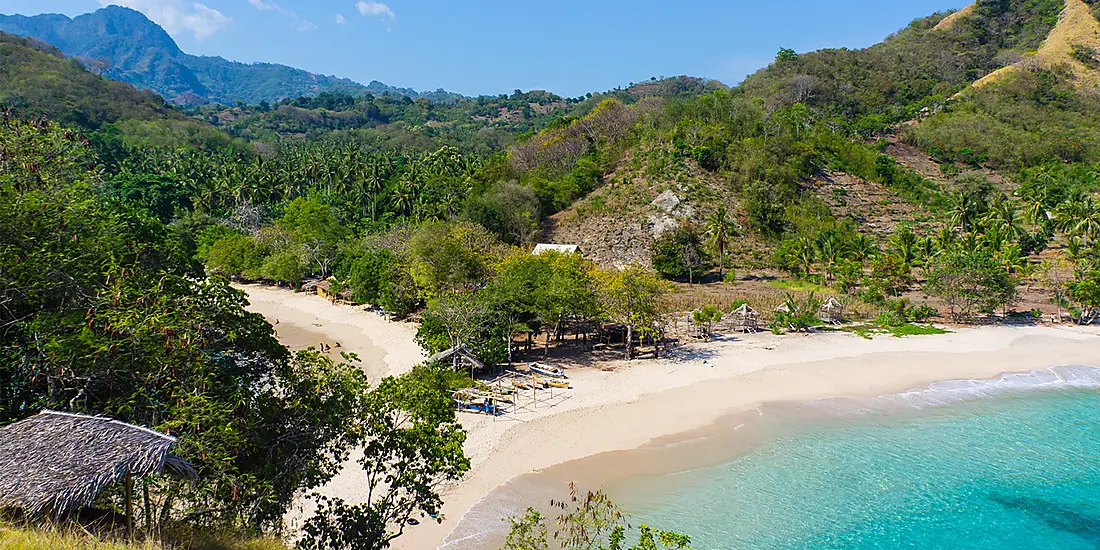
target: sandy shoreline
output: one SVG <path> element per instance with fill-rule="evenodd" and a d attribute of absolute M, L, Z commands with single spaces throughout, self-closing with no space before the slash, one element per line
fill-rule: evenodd
<path fill-rule="evenodd" d="M 576 387 L 573 397 L 552 410 L 517 415 L 522 421 L 463 416 L 469 435 L 467 451 L 475 465 L 464 481 L 445 495 L 444 515 L 449 519 L 442 524 L 421 524 L 396 541 L 395 548 L 433 548 L 443 543 L 468 510 L 500 486 L 524 474 L 603 453 L 636 449 L 657 440 L 706 428 L 721 419 L 768 402 L 806 400 L 835 396 L 871 397 L 920 388 L 941 380 L 992 378 L 1006 372 L 1021 372 L 1065 364 L 1100 365 L 1100 331 L 1075 328 L 1023 327 L 965 329 L 948 335 L 901 339 L 881 338 L 870 341 L 850 335 L 776 336 L 765 334 L 683 350 L 680 359 L 619 364 L 617 373 L 588 369 L 570 373 Z"/>
<path fill-rule="evenodd" d="M 424 352 L 415 342 L 416 326 L 411 323 L 392 322 L 383 316 L 360 307 L 333 304 L 311 293 L 297 293 L 290 290 L 260 285 L 233 285 L 249 294 L 249 310 L 261 314 L 274 325 L 280 341 L 293 351 L 310 347 L 318 347 L 322 342 L 332 348 L 329 353 L 333 359 L 339 361 L 341 351 L 356 354 L 361 361 L 360 365 L 373 383 L 388 375 L 400 375 L 424 360 Z"/>
<path fill-rule="evenodd" d="M 1034 326 L 969 328 L 945 335 L 904 338 L 880 337 L 870 340 L 843 333 L 775 336 L 769 333 L 732 337 L 708 344 L 691 344 L 662 360 L 615 361 L 569 372 L 574 388 L 552 406 L 544 404 L 498 418 L 460 414 L 468 435 L 466 450 L 473 467 L 462 482 L 444 492 L 444 523 L 426 522 L 408 529 L 394 543 L 394 549 L 436 548 L 442 546 L 466 512 L 494 490 L 523 475 L 600 454 L 636 449 L 657 441 L 706 429 L 720 420 L 768 402 L 797 401 L 837 396 L 870 397 L 920 388 L 941 380 L 992 378 L 1006 372 L 1021 372 L 1068 364 L 1100 365 L 1100 328 Z M 251 308 L 277 324 L 281 341 L 293 349 L 324 342 L 358 354 L 371 380 L 407 371 L 425 357 L 413 340 L 416 325 L 395 322 L 353 306 L 335 306 L 317 296 L 258 286 L 240 286 L 250 294 Z M 321 491 L 355 502 L 363 490 L 357 464 L 352 463 Z"/>

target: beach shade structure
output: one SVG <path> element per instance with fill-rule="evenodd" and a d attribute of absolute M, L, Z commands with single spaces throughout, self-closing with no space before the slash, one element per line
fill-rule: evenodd
<path fill-rule="evenodd" d="M 791 311 L 790 307 L 786 303 L 782 303 L 774 309 L 775 314 L 776 313 L 790 313 Z"/>
<path fill-rule="evenodd" d="M 443 351 L 432 356 L 427 359 L 427 363 L 441 363 L 450 360 L 456 371 L 461 361 L 471 367 L 471 374 L 474 369 L 483 370 L 486 366 L 464 345 L 459 345 Z"/>
<path fill-rule="evenodd" d="M 29 517 L 60 517 L 91 505 L 104 489 L 119 482 L 125 483 L 127 522 L 128 529 L 132 532 L 132 495 L 133 481 L 164 474 L 190 479 L 195 477 L 195 471 L 187 462 L 170 454 L 177 439 L 158 432 L 107 418 L 47 411 L 0 428 L 0 508 L 20 510 Z"/>
<path fill-rule="evenodd" d="M 843 323 L 844 307 L 835 297 L 830 297 L 822 305 L 819 311 L 819 319 L 826 323 L 835 324 L 839 324 Z"/>
<path fill-rule="evenodd" d="M 757 332 L 759 325 L 759 314 L 746 303 L 740 306 L 732 312 L 733 329 L 744 333 Z"/>

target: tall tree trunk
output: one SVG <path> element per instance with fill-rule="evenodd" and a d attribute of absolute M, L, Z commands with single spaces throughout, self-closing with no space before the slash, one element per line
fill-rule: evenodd
<path fill-rule="evenodd" d="M 627 361 L 632 360 L 633 354 L 633 347 L 632 343 L 633 337 L 633 330 L 632 325 L 628 324 L 626 326 L 626 357 Z"/>

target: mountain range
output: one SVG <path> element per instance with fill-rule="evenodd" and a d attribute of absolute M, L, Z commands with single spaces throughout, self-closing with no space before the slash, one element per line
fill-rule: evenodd
<path fill-rule="evenodd" d="M 407 88 L 398 88 L 374 81 L 366 85 L 344 78 L 317 74 L 284 65 L 265 63 L 241 63 L 214 56 L 197 56 L 184 53 L 165 30 L 138 11 L 113 5 L 73 18 L 58 14 L 45 14 L 33 16 L 0 15 L 0 31 L 34 38 L 49 43 L 102 76 L 129 83 L 140 89 L 148 89 L 179 105 L 198 105 L 212 102 L 230 105 L 240 102 L 252 104 L 323 93 L 338 93 L 352 95 L 387 94 L 417 98 L 423 97 L 436 102 L 452 102 L 463 97 L 441 90 L 423 93 Z"/>

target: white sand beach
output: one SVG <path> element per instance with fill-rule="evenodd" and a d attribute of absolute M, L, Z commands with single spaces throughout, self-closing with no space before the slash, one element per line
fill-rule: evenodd
<path fill-rule="evenodd" d="M 335 360 L 340 360 L 340 352 L 355 353 L 361 361 L 360 365 L 373 383 L 384 377 L 405 373 L 425 358 L 424 351 L 415 343 L 416 325 L 412 323 L 392 322 L 383 315 L 354 306 L 334 304 L 311 293 L 296 293 L 291 290 L 259 285 L 234 285 L 249 294 L 250 310 L 261 314 L 274 325 L 280 341 L 293 351 L 313 346 L 319 348 L 321 343 L 331 347 L 330 354 Z"/>
<path fill-rule="evenodd" d="M 428 521 L 407 529 L 393 546 L 398 549 L 436 548 L 442 545 L 469 509 L 498 487 L 519 476 L 559 464 L 607 452 L 634 449 L 661 438 L 705 428 L 720 419 L 767 402 L 805 400 L 835 396 L 876 396 L 920 388 L 940 380 L 993 378 L 1002 373 L 1027 371 L 1068 364 L 1100 365 L 1100 328 L 1030 326 L 966 328 L 944 335 L 897 338 L 882 335 L 871 341 L 846 333 L 777 336 L 769 333 L 724 338 L 712 343 L 686 345 L 662 360 L 615 361 L 568 371 L 575 389 L 557 391 L 554 406 L 544 404 L 498 418 L 470 415 L 460 417 L 468 432 L 466 450 L 473 466 L 463 481 L 445 492 L 442 524 Z M 340 341 L 344 350 L 359 353 L 372 377 L 406 371 L 424 358 L 414 341 L 415 325 L 391 322 L 376 314 L 348 306 L 335 306 L 316 296 L 247 285 L 254 309 L 279 322 L 280 336 L 287 345 L 305 346 L 317 338 Z M 360 492 L 354 463 L 325 487 L 323 491 L 353 501 Z"/>

